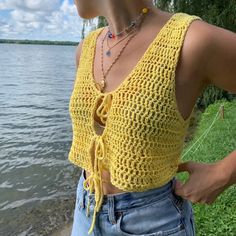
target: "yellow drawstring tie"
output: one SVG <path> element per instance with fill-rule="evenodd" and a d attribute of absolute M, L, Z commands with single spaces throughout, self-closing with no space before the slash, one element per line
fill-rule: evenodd
<path fill-rule="evenodd" d="M 107 182 L 102 180 L 102 161 L 104 158 L 105 154 L 105 150 L 103 141 L 102 136 L 99 136 L 95 135 L 92 140 L 92 145 L 90 146 L 93 146 L 94 141 L 95 143 L 95 151 L 94 166 L 94 170 L 88 178 L 84 181 L 83 185 L 84 189 L 88 191 L 89 189 L 89 194 L 91 194 L 94 190 L 95 188 L 95 204 L 93 216 L 92 224 L 88 232 L 89 235 L 92 231 L 94 227 L 95 223 L 96 214 L 99 210 L 101 206 L 103 199 L 104 194 L 103 193 L 102 182 Z M 86 211 L 86 215 L 88 216 L 90 212 L 89 213 L 90 205 L 90 201 L 88 201 L 87 209 Z M 89 186 L 86 185 L 88 184 Z"/>
<path fill-rule="evenodd" d="M 107 94 L 107 95 L 102 94 L 101 96 L 103 97 L 102 103 L 99 106 L 96 111 L 96 113 L 100 118 L 101 122 L 104 124 L 106 123 L 107 115 L 108 117 L 108 112 L 111 106 L 112 100 L 112 96 L 111 94 Z"/>
<path fill-rule="evenodd" d="M 83 185 L 84 189 L 88 191 L 89 189 L 89 194 L 91 194 L 95 189 L 95 204 L 92 222 L 91 226 L 87 234 L 91 234 L 95 224 L 96 214 L 100 209 L 102 204 L 104 194 L 103 193 L 103 189 L 102 182 L 108 182 L 102 180 L 102 161 L 106 155 L 105 150 L 106 152 L 103 140 L 103 136 L 98 135 L 94 135 L 91 141 L 91 144 L 89 152 L 92 154 L 92 149 L 94 142 L 95 144 L 94 161 L 94 168 L 90 176 L 84 181 Z M 108 112 L 111 106 L 112 99 L 112 95 L 110 94 L 103 94 L 101 95 L 103 99 L 96 111 L 96 113 L 99 117 L 102 123 L 105 124 L 107 119 Z M 86 213 L 87 217 L 89 215 L 90 205 L 90 201 L 88 201 L 88 203 Z M 93 166 L 92 157 L 91 159 L 91 166 Z"/>

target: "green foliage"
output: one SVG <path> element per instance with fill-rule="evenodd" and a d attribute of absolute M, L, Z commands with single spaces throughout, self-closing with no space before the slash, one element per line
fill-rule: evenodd
<path fill-rule="evenodd" d="M 236 149 L 236 142 L 236 100 L 229 102 L 224 99 L 222 99 L 208 106 L 202 115 L 194 137 L 184 148 L 182 161 L 192 160 L 199 162 L 210 163 L 222 159 Z M 236 216 L 236 202 L 235 198 L 236 192 L 236 186 L 234 185 L 227 189 L 218 197 L 214 203 L 210 205 L 200 204 L 193 204 L 195 218 L 196 224 L 197 236 L 236 236 L 236 226 L 235 222 Z M 224 104 L 225 115 L 223 119 L 216 115 L 219 109 L 222 104 Z M 188 175 L 185 171 L 184 173 L 178 173 L 178 178 L 184 181 L 187 179 Z M 206 136 L 204 134 L 211 125 L 211 127 Z M 215 118 L 216 119 L 212 126 L 212 123 Z M 203 138 L 198 139 L 202 135 Z"/>
<path fill-rule="evenodd" d="M 174 9 L 172 5 L 171 4 L 172 0 L 153 0 L 153 4 L 157 7 L 163 10 L 170 12 L 174 12 Z"/>
<path fill-rule="evenodd" d="M 229 101 L 233 101 L 231 100 L 235 99 L 236 95 L 226 91 L 226 90 L 221 89 L 213 85 L 209 85 L 204 91 L 202 95 L 198 98 L 196 103 L 198 108 L 205 108 L 209 105 L 217 101 L 218 100 L 223 99 L 223 98 L 228 100 Z"/>
<path fill-rule="evenodd" d="M 223 1 L 219 0 L 213 0 L 215 1 L 209 0 L 202 1 L 194 0 L 174 0 L 173 5 L 175 12 L 186 12 L 186 13 L 200 16 L 201 18 L 211 24 L 236 32 L 236 22 L 235 18 L 236 10 L 236 1 L 234 0 Z"/>
<path fill-rule="evenodd" d="M 105 17 L 101 16 L 99 16 L 98 21 L 98 28 L 103 27 L 108 25 Z"/>

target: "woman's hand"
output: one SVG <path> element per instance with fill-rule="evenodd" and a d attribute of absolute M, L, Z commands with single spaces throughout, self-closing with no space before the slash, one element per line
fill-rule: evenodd
<path fill-rule="evenodd" d="M 190 161 L 179 164 L 178 172 L 186 171 L 189 172 L 189 178 L 184 184 L 177 180 L 175 187 L 175 193 L 180 196 L 184 198 L 189 200 L 194 203 L 203 203 L 210 204 L 214 202 L 219 194 L 221 194 L 228 186 L 230 176 L 228 175 L 229 171 L 227 171 L 226 166 L 221 164 L 223 162 L 219 162 L 212 164 L 206 164 Z"/>

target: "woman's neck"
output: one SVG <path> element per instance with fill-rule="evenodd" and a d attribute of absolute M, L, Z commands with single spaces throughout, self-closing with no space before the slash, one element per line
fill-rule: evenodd
<path fill-rule="evenodd" d="M 152 1 L 143 0 L 103 0 L 105 1 L 101 1 L 101 9 L 99 9 L 100 13 L 100 15 L 105 17 L 111 30 L 113 34 L 116 34 L 122 31 L 124 28 L 129 26 L 132 20 L 134 20 L 139 16 L 141 12 L 144 7 L 148 7 L 149 8 L 149 12 L 146 17 L 152 18 L 157 12 L 157 8 L 152 4 Z"/>

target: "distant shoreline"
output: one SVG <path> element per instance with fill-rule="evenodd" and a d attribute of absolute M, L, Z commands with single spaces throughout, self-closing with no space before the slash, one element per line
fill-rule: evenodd
<path fill-rule="evenodd" d="M 79 44 L 79 42 L 65 41 L 58 41 L 42 40 L 28 40 L 24 39 L 26 40 L 9 39 L 0 39 L 0 43 L 4 43 L 17 44 L 30 44 L 47 45 L 58 45 L 71 46 L 75 46 Z"/>

